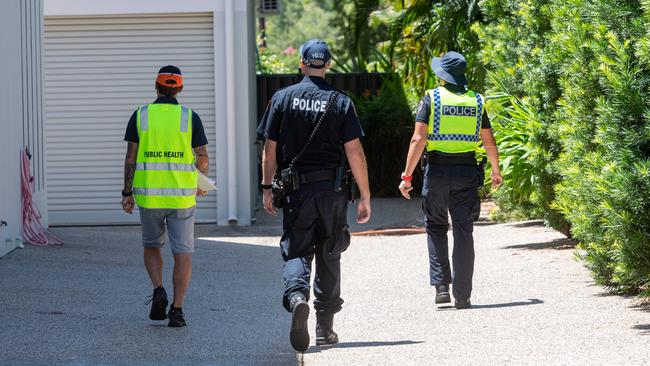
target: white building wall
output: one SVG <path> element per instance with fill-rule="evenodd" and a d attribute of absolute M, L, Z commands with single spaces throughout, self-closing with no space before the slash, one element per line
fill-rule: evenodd
<path fill-rule="evenodd" d="M 41 0 L 21 0 L 17 1 L 4 2 L 0 18 L 0 49 L 2 53 L 0 64 L 6 87 L 1 89 L 0 108 L 3 112 L 0 122 L 0 221 L 4 221 L 0 227 L 0 257 L 13 249 L 22 242 L 21 231 L 20 150 L 28 145 L 33 156 L 30 166 L 32 173 L 36 177 L 34 198 L 42 212 L 46 212 L 43 139 L 41 63 L 43 5 Z"/>
<path fill-rule="evenodd" d="M 214 21 L 214 66 L 216 137 L 216 146 L 209 148 L 212 163 L 211 172 L 216 175 L 218 188 L 217 197 L 217 222 L 221 225 L 232 223 L 243 225 L 250 225 L 256 190 L 253 159 L 255 89 L 254 56 L 254 0 L 187 0 L 183 1 L 161 0 L 123 0 L 101 1 L 75 0 L 45 0 L 45 16 L 67 16 L 137 14 L 184 13 L 212 12 Z"/>

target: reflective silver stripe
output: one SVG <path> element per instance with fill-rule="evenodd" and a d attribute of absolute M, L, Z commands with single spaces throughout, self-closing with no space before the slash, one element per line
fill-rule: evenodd
<path fill-rule="evenodd" d="M 148 128 L 148 106 L 145 105 L 140 108 L 140 130 L 145 132 Z"/>
<path fill-rule="evenodd" d="M 181 120 L 180 131 L 183 132 L 187 132 L 188 130 L 189 115 L 189 111 L 186 107 L 182 106 L 181 113 Z"/>
<path fill-rule="evenodd" d="M 186 188 L 134 188 L 133 192 L 135 195 L 156 196 L 194 196 L 196 193 L 196 189 Z"/>
<path fill-rule="evenodd" d="M 171 171 L 175 171 L 194 172 L 196 169 L 195 165 L 190 163 L 182 163 L 160 162 L 146 162 L 142 163 L 136 163 L 136 170 L 148 170 Z"/>

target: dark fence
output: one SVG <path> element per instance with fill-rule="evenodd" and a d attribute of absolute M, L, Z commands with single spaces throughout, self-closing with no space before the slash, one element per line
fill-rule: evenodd
<path fill-rule="evenodd" d="M 377 94 L 382 85 L 383 79 L 391 74 L 383 73 L 330 73 L 326 75 L 326 80 L 335 87 L 356 96 L 360 96 L 370 94 Z M 299 82 L 303 77 L 297 74 L 267 74 L 263 75 L 257 75 L 257 104 L 258 122 L 264 113 L 268 103 L 275 92 L 280 89 Z"/>

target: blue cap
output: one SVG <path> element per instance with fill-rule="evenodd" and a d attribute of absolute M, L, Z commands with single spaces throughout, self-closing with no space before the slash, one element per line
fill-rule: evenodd
<path fill-rule="evenodd" d="M 465 73 L 467 65 L 465 58 L 460 54 L 451 50 L 439 58 L 435 56 L 431 62 L 432 69 L 438 77 L 450 83 L 461 86 L 467 85 L 467 80 L 465 76 Z"/>
<path fill-rule="evenodd" d="M 331 53 L 327 45 L 324 41 L 316 39 L 312 39 L 304 43 L 299 49 L 299 53 L 302 58 L 305 65 L 315 69 L 319 69 L 324 68 L 326 64 L 330 61 L 331 57 Z"/>

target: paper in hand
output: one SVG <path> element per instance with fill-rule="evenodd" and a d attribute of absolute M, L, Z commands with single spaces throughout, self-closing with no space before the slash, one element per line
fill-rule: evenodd
<path fill-rule="evenodd" d="M 206 176 L 199 171 L 198 174 L 198 180 L 197 184 L 198 188 L 204 191 L 207 191 L 216 190 L 216 182 L 210 178 Z"/>

